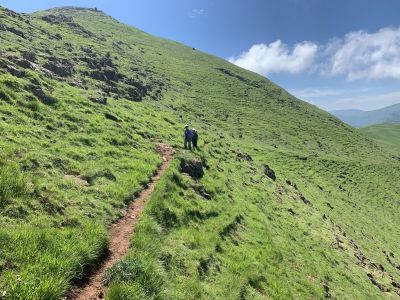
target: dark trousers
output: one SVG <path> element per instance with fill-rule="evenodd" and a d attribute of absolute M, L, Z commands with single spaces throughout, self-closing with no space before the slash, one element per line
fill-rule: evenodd
<path fill-rule="evenodd" d="M 187 149 L 192 149 L 191 140 L 190 138 L 185 138 L 184 143 L 184 148 Z"/>
<path fill-rule="evenodd" d="M 198 149 L 197 142 L 199 140 L 195 139 L 192 139 L 193 148 L 196 149 Z"/>

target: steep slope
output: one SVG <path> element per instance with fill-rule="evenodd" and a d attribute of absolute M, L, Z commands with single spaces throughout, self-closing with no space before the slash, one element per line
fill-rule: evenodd
<path fill-rule="evenodd" d="M 108 241 L 106 227 L 120 216 L 126 206 L 148 182 L 161 160 L 155 150 L 156 143 L 161 142 L 180 148 L 183 123 L 189 123 L 200 131 L 201 151 L 195 153 L 181 151 L 158 185 L 135 230 L 131 254 L 108 273 L 108 299 L 175 299 L 356 298 L 396 298 L 400 295 L 399 251 L 398 247 L 400 164 L 398 159 L 362 134 L 329 114 L 295 98 L 265 78 L 237 67 L 225 61 L 180 44 L 155 37 L 120 23 L 96 10 L 66 7 L 27 15 L 0 9 L 0 78 L 2 150 L 0 196 L 0 289 L 6 297 L 24 299 L 58 299 L 67 294 L 72 285 L 80 283 L 103 256 Z M 204 176 L 189 176 L 183 167 L 192 160 L 200 161 L 204 167 Z"/>
<path fill-rule="evenodd" d="M 390 123 L 400 123 L 400 104 L 396 104 L 380 109 L 371 111 L 353 110 L 344 110 L 332 111 L 332 114 L 339 118 L 344 122 L 352 126 L 356 127 L 360 127 L 377 124 Z"/>
<path fill-rule="evenodd" d="M 360 128 L 361 132 L 370 138 L 378 142 L 389 149 L 389 150 L 396 151 L 396 153 L 400 153 L 400 124 L 383 124 L 379 125 L 376 125 Z"/>

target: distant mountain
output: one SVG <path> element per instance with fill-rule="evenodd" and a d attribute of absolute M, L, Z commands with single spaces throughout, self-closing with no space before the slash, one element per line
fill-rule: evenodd
<path fill-rule="evenodd" d="M 344 122 L 352 126 L 357 127 L 362 127 L 375 124 L 400 123 L 400 103 L 393 105 L 380 109 L 371 111 L 353 110 L 343 110 L 331 111 L 331 113 L 340 119 Z"/>

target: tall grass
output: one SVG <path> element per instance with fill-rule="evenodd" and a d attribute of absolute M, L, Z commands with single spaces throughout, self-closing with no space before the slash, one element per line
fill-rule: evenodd
<path fill-rule="evenodd" d="M 81 228 L 50 228 L 44 221 L 37 221 L 36 226 L 24 225 L 0 228 L 0 240 L 7 243 L 0 243 L 0 250 L 2 254 L 0 264 L 0 269 L 3 273 L 3 280 L 0 286 L 0 290 L 5 292 L 9 299 L 61 299 L 73 282 L 84 276 L 89 268 L 93 266 L 106 249 L 108 240 L 105 228 L 99 224 L 83 224 Z"/>
<path fill-rule="evenodd" d="M 0 158 L 0 208 L 10 203 L 13 198 L 21 197 L 27 195 L 27 181 L 26 177 L 20 170 L 20 166 L 15 162 L 8 160 L 4 158 Z"/>

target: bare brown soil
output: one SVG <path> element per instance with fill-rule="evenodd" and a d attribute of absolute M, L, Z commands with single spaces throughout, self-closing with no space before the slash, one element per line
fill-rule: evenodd
<path fill-rule="evenodd" d="M 164 144 L 157 144 L 157 150 L 162 157 L 162 163 L 159 169 L 152 179 L 149 185 L 144 189 L 141 192 L 132 204 L 128 208 L 124 217 L 117 222 L 111 225 L 109 232 L 110 239 L 109 248 L 109 256 L 104 260 L 101 263 L 93 274 L 88 279 L 86 284 L 81 287 L 74 289 L 71 293 L 68 299 L 85 300 L 103 299 L 104 293 L 104 280 L 107 270 L 123 258 L 129 251 L 131 238 L 134 233 L 134 229 L 140 215 L 144 208 L 146 203 L 154 189 L 156 183 L 160 179 L 168 165 L 174 153 L 173 149 L 169 146 Z"/>

